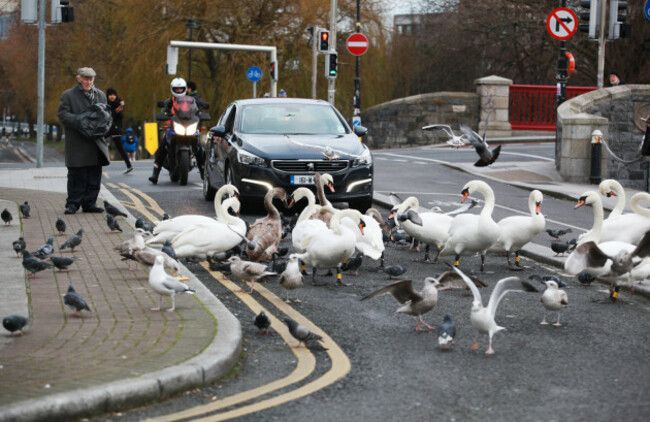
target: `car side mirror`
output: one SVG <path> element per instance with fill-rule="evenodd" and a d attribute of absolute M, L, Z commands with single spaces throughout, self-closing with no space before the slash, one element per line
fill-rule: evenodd
<path fill-rule="evenodd" d="M 214 137 L 224 137 L 226 133 L 226 131 L 225 127 L 220 125 L 220 126 L 211 127 L 210 132 L 213 136 Z"/>
<path fill-rule="evenodd" d="M 366 135 L 368 131 L 368 129 L 367 128 L 362 126 L 357 125 L 353 127 L 354 134 L 358 136 L 358 137 L 362 137 Z"/>

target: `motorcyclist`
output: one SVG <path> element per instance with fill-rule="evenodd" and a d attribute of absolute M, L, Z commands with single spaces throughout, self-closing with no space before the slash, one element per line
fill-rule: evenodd
<path fill-rule="evenodd" d="M 172 80 L 170 86 L 170 90 L 173 96 L 163 101 L 163 109 L 164 113 L 170 116 L 174 113 L 173 107 L 175 99 L 188 95 L 187 84 L 184 79 L 179 77 Z M 148 179 L 152 184 L 157 184 L 159 175 L 168 153 L 169 146 L 171 142 L 171 135 L 168 131 L 164 142 L 160 142 L 154 157 L 154 166 L 152 175 Z M 201 177 L 203 180 L 203 175 L 205 160 L 205 155 L 201 143 L 197 141 L 197 147 L 195 152 L 195 156 Z"/>

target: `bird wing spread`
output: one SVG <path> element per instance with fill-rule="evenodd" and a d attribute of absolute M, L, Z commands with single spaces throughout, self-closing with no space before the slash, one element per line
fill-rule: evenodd
<path fill-rule="evenodd" d="M 421 294 L 415 291 L 412 286 L 412 280 L 408 279 L 397 281 L 374 292 L 362 298 L 361 300 L 365 300 L 386 294 L 390 294 L 400 303 L 405 303 L 409 301 L 416 302 L 422 300 Z"/>

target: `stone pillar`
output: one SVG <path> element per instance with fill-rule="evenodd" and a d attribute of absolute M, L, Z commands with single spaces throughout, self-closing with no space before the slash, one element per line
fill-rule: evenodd
<path fill-rule="evenodd" d="M 589 178 L 591 171 L 591 139 L 593 131 L 597 129 L 601 131 L 605 140 L 609 138 L 607 118 L 586 113 L 580 113 L 572 114 L 557 112 L 562 131 L 559 173 L 565 181 L 572 183 L 590 184 Z M 601 167 L 601 179 L 607 178 L 607 158 L 608 154 L 603 144 Z M 563 111 L 568 108 L 563 103 L 560 107 Z"/>
<path fill-rule="evenodd" d="M 480 100 L 480 119 L 478 127 L 478 133 L 482 135 L 484 131 L 488 115 L 489 117 L 487 137 L 507 137 L 511 136 L 511 126 L 509 122 L 509 86 L 513 84 L 513 80 L 493 75 L 477 79 L 476 78 L 475 83 Z"/>

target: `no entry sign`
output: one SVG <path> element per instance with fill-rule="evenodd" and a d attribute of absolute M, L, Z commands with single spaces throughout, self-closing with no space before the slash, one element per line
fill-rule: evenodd
<path fill-rule="evenodd" d="M 358 33 L 354 33 L 348 37 L 346 44 L 348 50 L 352 55 L 359 56 L 364 54 L 367 52 L 369 43 L 365 35 Z"/>
<path fill-rule="evenodd" d="M 576 14 L 571 9 L 565 8 L 557 8 L 550 13 L 547 19 L 547 29 L 551 36 L 559 40 L 566 40 L 572 37 L 577 32 L 578 20 Z"/>

